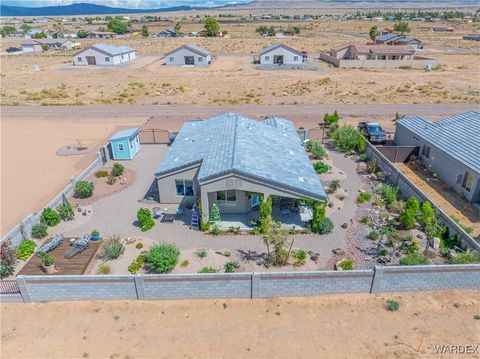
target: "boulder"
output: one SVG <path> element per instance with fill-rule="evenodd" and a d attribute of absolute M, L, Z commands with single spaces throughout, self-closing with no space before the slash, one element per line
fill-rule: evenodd
<path fill-rule="evenodd" d="M 340 226 L 345 229 L 349 226 L 348 225 L 347 223 L 344 223 Z"/>
<path fill-rule="evenodd" d="M 344 255 L 345 253 L 346 252 L 342 249 L 340 248 L 336 248 L 332 250 L 333 253 L 337 255 Z"/>

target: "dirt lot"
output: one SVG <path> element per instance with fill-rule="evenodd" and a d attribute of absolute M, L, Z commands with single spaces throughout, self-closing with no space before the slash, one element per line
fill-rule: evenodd
<path fill-rule="evenodd" d="M 42 304 L 2 304 L 1 347 L 1 358 L 125 358 L 192 357 L 293 358 L 378 358 L 455 357 L 451 355 L 437 356 L 433 345 L 479 345 L 480 321 L 473 318 L 480 313 L 479 292 L 452 292 L 429 293 L 332 295 L 318 297 L 247 300 L 218 300 L 119 302 L 65 302 Z M 385 302 L 391 298 L 401 303 L 398 313 L 385 310 Z"/>
<path fill-rule="evenodd" d="M 11 56 L 2 56 L 2 104 L 21 104 L 38 105 L 69 104 L 73 105 L 92 104 L 216 104 L 223 105 L 246 104 L 392 103 L 478 103 L 480 93 L 478 87 L 480 64 L 478 60 L 480 49 L 478 42 L 461 40 L 461 36 L 467 32 L 472 33 L 478 32 L 478 24 L 461 24 L 458 33 L 432 33 L 430 23 L 412 23 L 413 31 L 411 35 L 421 37 L 427 49 L 425 55 L 437 58 L 442 65 L 439 70 L 428 72 L 421 70 L 386 70 L 336 69 L 316 59 L 319 51 L 328 51 L 331 47 L 350 42 L 366 43 L 371 22 L 336 22 L 288 23 L 302 27 L 302 36 L 284 39 L 264 38 L 255 33 L 255 28 L 260 24 L 231 24 L 222 26 L 228 31 L 230 38 L 202 38 L 144 39 L 133 36 L 108 40 L 109 44 L 128 45 L 136 49 L 139 55 L 137 61 L 114 68 L 95 68 L 75 67 L 71 65 L 73 51 L 63 53 Z M 281 42 L 300 50 L 307 50 L 317 70 L 281 70 L 271 71 L 257 70 L 252 63 L 253 55 L 271 42 Z M 164 66 L 162 58 L 164 53 L 184 44 L 193 42 L 209 49 L 215 58 L 210 68 L 180 68 Z M 184 31 L 200 30 L 201 24 L 185 25 Z M 21 40 L 6 40 L 2 46 L 10 46 Z M 92 44 L 94 40 L 80 40 L 84 46 Z M 40 66 L 40 71 L 32 72 L 33 65 Z M 455 47 L 461 47 L 465 53 L 459 53 Z M 151 30 L 169 27 L 165 25 Z M 278 27 L 283 25 L 265 23 Z"/>

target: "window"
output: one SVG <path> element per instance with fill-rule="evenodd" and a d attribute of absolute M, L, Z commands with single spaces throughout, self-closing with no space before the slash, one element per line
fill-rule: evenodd
<path fill-rule="evenodd" d="M 198 62 L 203 62 L 203 58 L 202 57 L 198 57 Z"/>
<path fill-rule="evenodd" d="M 174 57 L 170 57 L 169 60 L 169 62 L 173 63 L 174 61 Z"/>
<path fill-rule="evenodd" d="M 189 180 L 175 180 L 176 190 L 177 196 L 192 196 L 194 195 L 193 188 L 193 181 Z"/>
<path fill-rule="evenodd" d="M 298 56 L 294 56 L 293 60 L 296 61 L 298 61 L 299 57 Z"/>
<path fill-rule="evenodd" d="M 269 61 L 270 59 L 270 57 L 269 56 L 265 56 L 265 61 Z"/>
<path fill-rule="evenodd" d="M 235 203 L 236 201 L 236 191 L 234 190 L 227 190 L 225 191 L 218 191 L 217 194 L 217 202 L 222 203 Z"/>
<path fill-rule="evenodd" d="M 109 62 L 110 60 L 110 58 L 109 57 L 105 57 L 105 62 Z"/>
<path fill-rule="evenodd" d="M 466 170 L 463 178 L 462 187 L 469 192 L 470 192 L 473 186 L 474 178 L 472 174 L 471 174 L 467 171 Z"/>
<path fill-rule="evenodd" d="M 82 58 L 81 57 L 77 57 L 77 61 L 80 62 L 82 62 Z"/>
<path fill-rule="evenodd" d="M 136 142 L 139 143 L 139 137 L 137 134 L 136 138 Z"/>
<path fill-rule="evenodd" d="M 131 149 L 133 148 L 133 141 L 129 141 L 130 150 Z"/>
<path fill-rule="evenodd" d="M 120 151 L 124 151 L 124 145 L 120 143 L 119 145 L 118 143 L 118 150 Z"/>
<path fill-rule="evenodd" d="M 427 145 L 423 145 L 422 150 L 422 155 L 426 157 L 426 158 L 430 158 L 430 150 L 431 152 L 430 146 Z"/>

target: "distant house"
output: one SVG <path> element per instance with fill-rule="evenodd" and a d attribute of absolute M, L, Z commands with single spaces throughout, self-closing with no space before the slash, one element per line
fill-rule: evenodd
<path fill-rule="evenodd" d="M 433 67 L 437 65 L 437 61 L 426 57 L 414 56 L 415 51 L 410 45 L 398 45 L 394 46 L 388 45 L 374 45 L 352 44 L 348 44 L 336 47 L 330 49 L 330 54 L 320 54 L 320 59 L 333 64 L 338 67 L 347 68 L 386 68 L 407 67 L 418 68 Z"/>
<path fill-rule="evenodd" d="M 454 27 L 450 26 L 437 26 L 432 28 L 432 30 L 435 32 L 454 32 Z"/>
<path fill-rule="evenodd" d="M 89 38 L 95 38 L 108 39 L 117 36 L 117 34 L 113 32 L 91 31 L 93 32 L 89 32 L 87 36 Z"/>
<path fill-rule="evenodd" d="M 423 50 L 423 46 L 420 40 L 409 36 L 393 33 L 381 35 L 375 39 L 375 44 L 394 45 L 409 45 L 417 51 Z"/>
<path fill-rule="evenodd" d="M 158 37 L 165 38 L 175 37 L 176 35 L 175 31 L 168 29 L 161 31 L 157 34 Z"/>
<path fill-rule="evenodd" d="M 109 146 L 110 144 L 112 158 L 115 160 L 129 160 L 134 158 L 136 154 L 140 151 L 140 147 L 139 134 L 140 128 L 132 128 L 126 130 L 120 131 L 113 135 L 109 140 Z"/>
<path fill-rule="evenodd" d="M 61 31 L 57 33 L 57 38 L 78 38 L 77 33 L 71 32 Z"/>
<path fill-rule="evenodd" d="M 29 39 L 21 43 L 21 48 L 23 52 L 42 52 L 43 50 L 41 45 L 38 41 L 34 41 Z"/>
<path fill-rule="evenodd" d="M 377 36 L 379 36 L 393 33 L 394 31 L 394 30 L 389 28 L 385 28 L 383 29 L 382 29 L 377 32 Z"/>
<path fill-rule="evenodd" d="M 33 39 L 22 42 L 21 47 L 22 47 L 22 51 L 27 52 L 39 52 L 43 51 L 42 45 L 45 44 L 49 47 L 47 48 L 59 51 L 68 50 L 74 47 L 75 43 L 68 39 L 60 39 Z"/>
<path fill-rule="evenodd" d="M 36 29 L 33 29 L 29 30 L 29 31 L 25 33 L 25 38 L 34 38 L 35 35 L 41 33 L 45 31 L 37 29 Z"/>
<path fill-rule="evenodd" d="M 467 35 L 462 37 L 463 40 L 480 41 L 480 35 Z"/>
<path fill-rule="evenodd" d="M 188 44 L 190 45 L 185 45 L 178 48 L 165 54 L 165 65 L 175 65 L 180 66 L 184 65 L 207 66 L 211 64 L 211 55 L 209 51 L 193 44 Z"/>
<path fill-rule="evenodd" d="M 269 118 L 262 121 L 253 120 L 234 113 L 226 113 L 201 121 L 186 121 L 179 132 L 165 157 L 155 172 L 157 183 L 160 203 L 178 203 L 182 206 L 190 205 L 201 200 L 204 221 L 209 219 L 209 212 L 214 204 L 219 208 L 221 214 L 245 214 L 251 212 L 260 194 L 265 198 L 271 196 L 274 207 L 278 208 L 283 203 L 301 201 L 305 198 L 321 201 L 328 199 L 325 192 L 293 124 L 289 121 L 281 118 Z M 283 209 L 288 214 L 290 206 L 286 205 Z"/>
<path fill-rule="evenodd" d="M 121 64 L 135 59 L 136 57 L 135 50 L 127 46 L 116 46 L 104 44 L 98 44 L 83 49 L 73 55 L 73 62 L 75 66 L 90 65 L 104 65 L 108 66 Z"/>
<path fill-rule="evenodd" d="M 274 44 L 263 49 L 259 52 L 259 56 L 260 64 L 290 65 L 297 65 L 301 64 L 305 62 L 304 53 L 289 47 L 283 44 Z"/>
<path fill-rule="evenodd" d="M 439 178 L 454 190 L 462 195 L 470 202 L 480 208 L 480 112 L 469 112 L 449 117 L 442 120 L 433 122 L 420 117 L 410 117 L 397 120 L 394 141 L 397 146 L 418 146 L 420 151 L 419 158 L 429 169 L 437 174 Z"/>

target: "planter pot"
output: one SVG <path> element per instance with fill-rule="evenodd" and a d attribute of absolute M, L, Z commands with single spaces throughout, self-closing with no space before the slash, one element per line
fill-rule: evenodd
<path fill-rule="evenodd" d="M 100 234 L 92 234 L 91 236 L 91 240 L 94 241 L 98 241 L 100 238 Z"/>
<path fill-rule="evenodd" d="M 55 273 L 55 265 L 53 264 L 49 266 L 42 265 L 42 266 L 44 270 L 47 274 L 51 274 Z"/>

